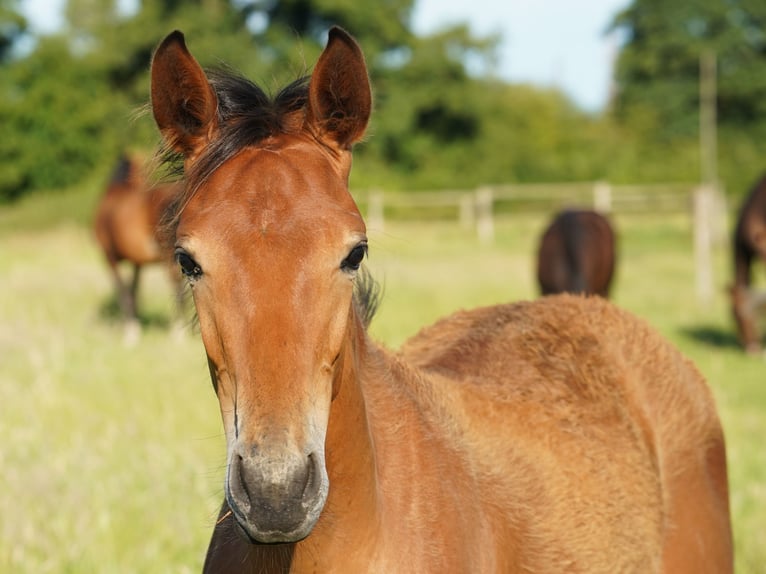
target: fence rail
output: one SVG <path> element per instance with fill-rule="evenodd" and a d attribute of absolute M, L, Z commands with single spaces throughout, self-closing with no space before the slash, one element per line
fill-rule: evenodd
<path fill-rule="evenodd" d="M 700 300 L 705 301 L 712 297 L 713 287 L 711 253 L 713 246 L 724 242 L 727 236 L 727 209 L 724 195 L 718 188 L 692 183 L 662 183 L 646 185 L 618 185 L 601 182 L 512 184 L 480 187 L 474 190 L 451 190 L 407 193 L 372 190 L 358 195 L 359 203 L 366 207 L 368 224 L 372 229 L 383 230 L 387 217 L 405 216 L 411 218 L 456 217 L 462 226 L 474 229 L 481 243 L 491 243 L 494 238 L 494 219 L 498 213 L 513 211 L 537 211 L 554 212 L 567 207 L 591 208 L 603 213 L 687 213 L 692 217 L 694 229 L 694 251 L 697 273 L 697 292 Z"/>
<path fill-rule="evenodd" d="M 478 216 L 492 217 L 496 211 L 506 209 L 551 211 L 571 206 L 590 207 L 602 212 L 691 212 L 694 192 L 700 185 L 692 183 L 667 183 L 643 185 L 616 185 L 603 182 L 581 182 L 576 183 L 554 183 L 512 184 L 480 187 L 474 190 L 454 190 L 415 192 L 385 192 L 375 189 L 359 195 L 360 203 L 367 205 L 367 219 L 376 224 L 384 224 L 386 217 L 397 217 L 405 214 L 409 217 L 444 217 L 453 212 L 463 224 L 474 224 Z"/>

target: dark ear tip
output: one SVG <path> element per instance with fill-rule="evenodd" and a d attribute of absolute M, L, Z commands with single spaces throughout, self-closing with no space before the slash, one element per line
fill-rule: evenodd
<path fill-rule="evenodd" d="M 185 37 L 183 33 L 179 30 L 175 30 L 167 35 L 160 44 L 159 48 L 164 48 L 172 44 L 177 44 L 181 46 L 185 47 Z"/>
<path fill-rule="evenodd" d="M 348 35 L 348 32 L 347 32 L 341 27 L 337 25 L 333 25 L 329 30 L 329 36 L 332 37 L 338 35 Z"/>
<path fill-rule="evenodd" d="M 357 45 L 357 43 L 353 36 L 344 29 L 339 26 L 335 25 L 330 28 L 328 35 L 328 43 L 334 39 L 338 39 L 343 41 L 348 44 Z"/>

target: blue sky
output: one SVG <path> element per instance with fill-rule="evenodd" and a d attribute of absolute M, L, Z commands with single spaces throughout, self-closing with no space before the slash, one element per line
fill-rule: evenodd
<path fill-rule="evenodd" d="M 529 83 L 540 86 L 561 88 L 583 109 L 594 111 L 602 109 L 608 98 L 612 65 L 618 46 L 616 38 L 606 36 L 605 31 L 613 16 L 620 10 L 630 5 L 631 0 L 416 0 L 413 22 L 416 33 L 427 33 L 435 31 L 448 24 L 467 21 L 475 34 L 501 33 L 503 39 L 500 46 L 497 74 L 510 81 Z M 60 13 L 63 0 L 24 0 L 21 7 L 38 28 L 50 31 L 60 23 Z"/>
<path fill-rule="evenodd" d="M 431 32 L 446 24 L 461 21 L 468 21 L 474 34 L 485 34 L 499 32 L 502 36 L 497 74 L 514 82 L 524 82 L 547 87 L 554 86 L 563 90 L 581 107 L 593 111 L 603 108 L 608 99 L 612 65 L 618 46 L 616 37 L 606 37 L 605 32 L 614 15 L 631 4 L 631 0 L 416 0 L 414 22 L 415 32 Z"/>

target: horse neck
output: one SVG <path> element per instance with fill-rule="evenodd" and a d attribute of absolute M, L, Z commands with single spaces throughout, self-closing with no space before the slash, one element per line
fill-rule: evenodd
<path fill-rule="evenodd" d="M 331 407 L 325 450 L 330 489 L 325 514 L 333 517 L 323 525 L 321 520 L 307 541 L 319 541 L 324 533 L 335 539 L 361 538 L 360 544 L 373 540 L 385 525 L 389 499 L 380 494 L 404 486 L 391 483 L 391 467 L 404 463 L 414 470 L 429 454 L 420 450 L 420 442 L 408 440 L 409 433 L 415 425 L 429 426 L 417 404 L 426 404 L 439 410 L 424 385 L 420 385 L 417 372 L 395 354 L 374 342 L 368 335 L 361 319 L 352 311 L 353 315 L 338 372 L 337 392 Z"/>
<path fill-rule="evenodd" d="M 352 479 L 357 487 L 367 492 L 366 511 L 382 522 L 389 515 L 392 493 L 400 488 L 410 491 L 417 488 L 407 481 L 403 484 L 396 469 L 407 468 L 416 473 L 419 467 L 438 463 L 431 457 L 444 458 L 445 452 L 438 449 L 438 433 L 432 432 L 434 425 L 440 426 L 452 416 L 448 401 L 432 393 L 432 387 L 424 381 L 423 374 L 400 356 L 373 341 L 357 319 L 353 345 L 349 346 L 353 357 L 344 359 L 344 373 L 339 393 L 331 412 L 327 451 L 342 457 L 340 479 L 344 481 Z M 328 462 L 331 486 L 333 479 L 333 469 L 330 465 L 339 461 L 332 458 Z M 352 468 L 354 473 L 349 476 L 347 471 Z"/>
<path fill-rule="evenodd" d="M 375 466 L 375 451 L 368 420 L 367 403 L 362 386 L 362 378 L 371 354 L 375 353 L 376 347 L 368 337 L 364 326 L 356 311 L 352 310 L 349 330 L 342 354 L 334 389 L 335 395 L 331 407 L 325 449 L 327 470 L 331 486 L 327 506 L 333 517 L 333 527 L 341 528 L 345 526 L 353 527 L 360 535 L 364 527 L 375 527 L 374 521 L 366 520 L 378 514 L 378 487 Z M 365 524 L 343 525 L 346 518 L 356 523 L 361 516 L 365 517 Z M 316 532 L 309 538 L 316 538 Z"/>

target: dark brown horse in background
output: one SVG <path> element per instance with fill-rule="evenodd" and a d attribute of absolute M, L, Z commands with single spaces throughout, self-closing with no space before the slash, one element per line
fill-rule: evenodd
<path fill-rule="evenodd" d="M 746 350 L 751 353 L 758 353 L 761 348 L 760 337 L 757 325 L 759 312 L 766 307 L 766 294 L 757 292 L 752 289 L 752 267 L 754 262 L 759 260 L 766 266 L 766 176 L 763 176 L 754 186 L 741 205 L 734 233 L 733 240 L 734 282 L 730 289 L 731 306 L 737 327 L 739 338 Z"/>
<path fill-rule="evenodd" d="M 541 237 L 537 257 L 537 277 L 542 295 L 565 293 L 595 294 L 608 298 L 615 265 L 615 251 L 616 241 L 613 229 L 606 217 L 594 211 L 588 210 L 564 210 L 556 215 Z"/>
<path fill-rule="evenodd" d="M 205 572 L 314 573 L 529 573 L 612 574 L 618 572 L 681 574 L 731 574 L 732 558 L 725 443 L 710 391 L 695 367 L 645 323 L 599 297 L 556 296 L 456 313 L 417 334 L 398 352 L 389 351 L 368 336 L 369 290 L 361 266 L 368 250 L 366 226 L 348 188 L 353 145 L 362 139 L 373 107 L 366 65 L 360 48 L 349 34 L 334 27 L 310 79 L 293 83 L 271 98 L 246 79 L 226 73 L 206 74 L 188 50 L 181 32 L 171 33 L 157 49 L 151 66 L 153 115 L 170 149 L 184 155 L 184 190 L 172 217 L 176 258 L 192 292 L 212 382 L 219 402 L 228 451 L 223 502 L 205 562 Z"/>
<path fill-rule="evenodd" d="M 159 226 L 163 215 L 178 191 L 177 184 L 150 185 L 141 161 L 123 154 L 118 161 L 107 187 L 97 206 L 94 222 L 95 236 L 103 251 L 115 284 L 117 299 L 121 313 L 126 322 L 126 341 L 133 342 L 140 332 L 136 300 L 141 268 L 145 265 L 155 263 L 173 264 L 172 249 L 163 248 L 159 233 Z M 177 298 L 177 306 L 181 305 L 180 276 L 174 266 L 169 268 Z M 132 264 L 132 277 L 128 279 L 123 278 L 119 266 L 124 260 Z"/>

